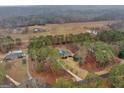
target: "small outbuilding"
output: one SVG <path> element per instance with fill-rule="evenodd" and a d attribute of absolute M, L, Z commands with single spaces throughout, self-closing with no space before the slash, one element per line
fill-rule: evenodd
<path fill-rule="evenodd" d="M 46 30 L 44 29 L 38 28 L 34 28 L 33 31 L 34 33 L 39 32 L 44 32 Z"/>
<path fill-rule="evenodd" d="M 95 35 L 99 34 L 98 33 L 98 31 L 96 30 L 88 30 L 85 32 Z"/>

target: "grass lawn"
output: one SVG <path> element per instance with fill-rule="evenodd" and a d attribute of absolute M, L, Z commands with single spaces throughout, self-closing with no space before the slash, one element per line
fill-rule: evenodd
<path fill-rule="evenodd" d="M 19 60 L 15 60 L 14 62 L 10 62 L 6 64 L 5 65 L 6 71 L 8 75 L 9 75 L 15 80 L 19 82 L 22 82 L 28 79 L 27 72 L 27 65 L 25 64 L 21 64 L 23 63 Z"/>
<path fill-rule="evenodd" d="M 72 58 L 68 58 L 66 59 L 62 59 L 62 61 L 64 61 L 65 66 L 71 71 L 78 76 L 83 79 L 86 79 L 84 78 L 88 75 L 88 71 L 80 68 L 78 62 L 73 61 L 73 59 Z"/>

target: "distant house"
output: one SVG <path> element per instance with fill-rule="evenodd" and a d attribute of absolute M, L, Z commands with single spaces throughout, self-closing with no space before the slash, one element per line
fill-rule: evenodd
<path fill-rule="evenodd" d="M 33 31 L 34 33 L 39 32 L 43 32 L 47 30 L 39 28 L 34 28 Z"/>
<path fill-rule="evenodd" d="M 11 31 L 11 33 L 23 33 L 25 30 L 25 28 L 21 27 L 15 27 L 17 28 L 13 28 Z"/>
<path fill-rule="evenodd" d="M 73 57 L 73 54 L 71 53 L 72 52 L 66 49 L 59 49 L 59 53 L 61 58 Z"/>
<path fill-rule="evenodd" d="M 16 50 L 18 51 L 11 51 L 7 53 L 4 59 L 7 60 L 13 60 L 18 58 L 22 58 L 26 56 L 27 55 L 20 50 Z"/>
<path fill-rule="evenodd" d="M 98 31 L 96 30 L 88 30 L 85 32 L 96 35 L 98 34 Z"/>

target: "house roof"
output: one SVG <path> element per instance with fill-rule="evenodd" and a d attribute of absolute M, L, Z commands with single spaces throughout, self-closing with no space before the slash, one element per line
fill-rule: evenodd
<path fill-rule="evenodd" d="M 12 86 L 8 85 L 0 85 L 0 88 L 12 88 Z"/>
<path fill-rule="evenodd" d="M 18 53 L 23 53 L 22 50 L 17 50 L 15 51 L 11 51 L 6 54 L 8 55 Z"/>
<path fill-rule="evenodd" d="M 68 56 L 72 55 L 72 53 L 66 49 L 60 49 L 59 52 L 60 56 L 64 57 L 62 56 Z"/>
<path fill-rule="evenodd" d="M 3 58 L 6 59 L 15 59 L 19 57 L 25 57 L 27 55 L 20 50 L 17 51 L 12 51 L 6 54 L 7 55 Z"/>

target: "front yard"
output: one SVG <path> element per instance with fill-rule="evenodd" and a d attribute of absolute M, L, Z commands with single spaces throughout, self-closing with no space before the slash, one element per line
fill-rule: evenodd
<path fill-rule="evenodd" d="M 22 63 L 22 61 L 20 60 L 14 60 L 13 62 L 9 62 L 5 64 L 6 74 L 7 74 L 11 77 L 18 82 L 21 82 L 19 83 L 23 82 L 28 79 L 27 70 L 27 65 Z"/>
<path fill-rule="evenodd" d="M 78 76 L 83 79 L 85 79 L 86 75 L 87 77 L 88 71 L 79 67 L 79 63 L 74 61 L 73 62 L 73 58 L 69 58 L 65 59 L 62 59 L 63 63 L 64 61 L 65 67 Z"/>

